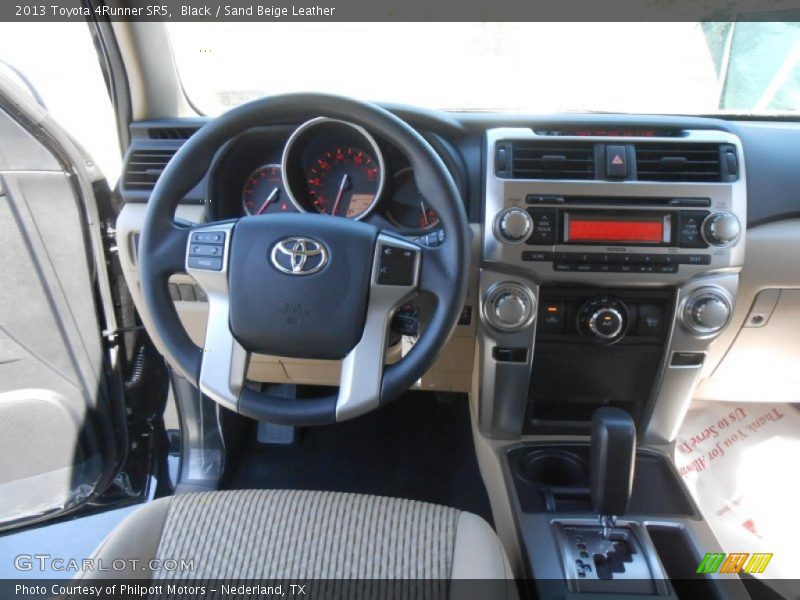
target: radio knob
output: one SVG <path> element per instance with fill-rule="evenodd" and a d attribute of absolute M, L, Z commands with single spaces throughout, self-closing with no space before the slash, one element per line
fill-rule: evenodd
<path fill-rule="evenodd" d="M 727 324 L 731 316 L 732 308 L 730 301 L 722 292 L 712 288 L 697 290 L 686 302 L 683 313 L 683 319 L 686 325 L 694 332 L 701 335 L 712 335 L 722 330 Z"/>
<path fill-rule="evenodd" d="M 526 211 L 519 208 L 510 208 L 500 214 L 497 223 L 497 231 L 500 237 L 505 241 L 511 243 L 517 243 L 527 239 L 532 229 L 532 220 L 530 216 Z"/>
<path fill-rule="evenodd" d="M 741 226 L 736 216 L 732 213 L 723 211 L 712 214 L 706 218 L 703 224 L 703 232 L 707 242 L 715 246 L 729 246 L 734 244 L 739 238 L 741 234 Z"/>
<path fill-rule="evenodd" d="M 530 292 L 521 286 L 511 283 L 498 286 L 488 294 L 485 304 L 485 314 L 491 324 L 501 329 L 508 330 L 516 329 L 523 326 L 530 321 L 533 314 L 534 300 Z"/>
<path fill-rule="evenodd" d="M 608 307 L 602 307 L 593 313 L 588 322 L 588 328 L 593 335 L 604 340 L 610 340 L 616 338 L 620 333 L 624 325 L 623 317 L 619 311 L 614 308 Z"/>

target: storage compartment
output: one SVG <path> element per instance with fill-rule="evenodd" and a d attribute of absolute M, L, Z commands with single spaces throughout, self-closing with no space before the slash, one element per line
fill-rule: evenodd
<path fill-rule="evenodd" d="M 589 485 L 589 466 L 590 448 L 589 443 L 559 444 L 522 444 L 508 451 L 507 458 L 511 476 L 523 512 L 593 513 Z M 697 516 L 696 509 L 673 466 L 662 454 L 639 448 L 636 455 L 633 487 L 628 515 L 645 514 L 655 516 Z"/>

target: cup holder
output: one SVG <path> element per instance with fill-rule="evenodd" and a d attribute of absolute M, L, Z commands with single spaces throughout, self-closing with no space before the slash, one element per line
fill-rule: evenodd
<path fill-rule="evenodd" d="M 544 487 L 586 487 L 588 483 L 588 475 L 589 471 L 587 461 L 574 453 L 565 450 L 551 449 L 539 449 L 529 453 L 521 460 L 520 467 L 522 476 L 532 482 Z"/>

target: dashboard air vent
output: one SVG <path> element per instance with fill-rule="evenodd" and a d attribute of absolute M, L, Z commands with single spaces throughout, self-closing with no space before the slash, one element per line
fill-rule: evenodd
<path fill-rule="evenodd" d="M 186 140 L 199 130 L 195 127 L 161 127 L 157 128 L 148 128 L 148 136 L 150 139 L 163 140 Z"/>
<path fill-rule="evenodd" d="M 525 141 L 519 140 L 512 143 L 511 161 L 512 165 L 511 174 L 513 179 L 595 179 L 595 155 L 593 143 L 546 141 Z"/>
<path fill-rule="evenodd" d="M 654 181 L 689 182 L 718 182 L 726 179 L 721 169 L 720 148 L 719 144 L 699 143 L 640 143 L 635 145 L 637 175 L 639 180 Z"/>
<path fill-rule="evenodd" d="M 153 189 L 158 178 L 169 161 L 175 153 L 176 149 L 149 149 L 147 150 L 136 150 L 131 154 L 126 163 L 123 182 L 125 188 L 130 191 L 149 191 Z"/>

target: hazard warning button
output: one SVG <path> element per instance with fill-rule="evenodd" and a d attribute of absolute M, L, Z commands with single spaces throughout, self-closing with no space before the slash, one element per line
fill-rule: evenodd
<path fill-rule="evenodd" d="M 606 174 L 608 178 L 627 178 L 627 166 L 626 147 L 623 145 L 608 145 L 606 148 Z"/>

